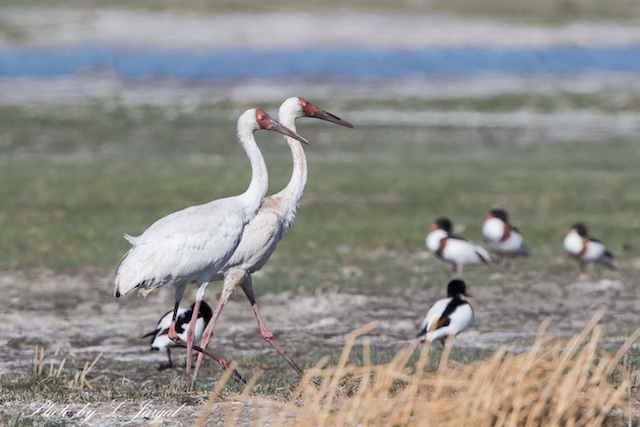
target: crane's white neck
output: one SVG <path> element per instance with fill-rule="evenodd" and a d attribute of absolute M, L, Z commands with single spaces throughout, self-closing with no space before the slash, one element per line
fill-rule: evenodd
<path fill-rule="evenodd" d="M 268 190 L 268 171 L 262 154 L 257 144 L 254 135 L 254 131 L 258 129 L 255 125 L 255 110 L 248 110 L 253 112 L 254 118 L 246 117 L 249 112 L 245 113 L 238 121 L 238 140 L 248 156 L 252 170 L 252 174 L 251 181 L 247 190 L 242 194 L 239 197 L 243 202 L 248 221 L 253 218 L 264 201 Z"/>
<path fill-rule="evenodd" d="M 287 222 L 293 222 L 299 203 L 303 195 L 306 186 L 308 173 L 307 162 L 304 150 L 301 143 L 296 139 L 289 137 L 285 137 L 291 151 L 293 160 L 293 169 L 290 181 L 284 189 L 274 195 L 273 197 L 279 199 L 282 204 L 283 212 L 287 217 Z M 279 121 L 285 126 L 296 133 L 295 121 L 298 115 L 293 111 L 289 109 L 279 112 Z"/>

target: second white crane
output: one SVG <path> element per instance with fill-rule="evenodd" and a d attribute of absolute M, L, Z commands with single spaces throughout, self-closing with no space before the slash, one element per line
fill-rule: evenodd
<path fill-rule="evenodd" d="M 237 128 L 239 141 L 248 156 L 252 170 L 251 181 L 247 190 L 240 195 L 216 200 L 202 205 L 192 206 L 159 219 L 137 237 L 125 236 L 132 246 L 122 261 L 116 275 L 114 295 L 119 297 L 138 289 L 144 295 L 158 287 L 171 286 L 175 287 L 175 303 L 172 323 L 168 335 L 171 340 L 187 346 L 187 361 L 190 361 L 195 339 L 195 328 L 197 315 L 208 284 L 228 262 L 240 242 L 245 225 L 254 217 L 265 199 L 268 188 L 268 173 L 264 159 L 255 141 L 254 132 L 260 129 L 275 131 L 309 144 L 306 140 L 273 119 L 262 110 L 249 109 L 239 117 Z M 186 342 L 182 341 L 176 333 L 176 315 L 187 285 L 193 282 L 197 285 L 196 300 Z M 225 370 L 230 366 L 226 359 L 207 353 L 221 364 Z M 189 383 L 191 365 L 187 362 L 186 371 L 187 387 Z"/>
<path fill-rule="evenodd" d="M 259 325 L 262 337 L 273 346 L 298 373 L 302 375 L 302 371 L 285 352 L 265 325 L 254 297 L 251 273 L 261 269 L 274 251 L 286 230 L 292 225 L 307 182 L 307 162 L 303 147 L 298 140 L 285 136 L 293 156 L 293 170 L 291 178 L 287 186 L 279 192 L 266 198 L 256 217 L 245 227 L 241 242 L 231 258 L 218 275 L 213 280 L 223 280 L 223 289 L 212 319 L 203 333 L 202 340 L 203 349 L 210 342 L 214 327 L 222 309 L 235 289 L 239 286 L 243 289 L 251 304 Z M 283 102 L 279 109 L 278 120 L 287 127 L 295 131 L 295 119 L 303 117 L 308 117 L 320 119 L 352 128 L 352 124 L 333 115 L 313 105 L 304 98 L 292 97 Z M 202 358 L 200 353 L 194 374 L 194 380 L 197 375 Z"/>

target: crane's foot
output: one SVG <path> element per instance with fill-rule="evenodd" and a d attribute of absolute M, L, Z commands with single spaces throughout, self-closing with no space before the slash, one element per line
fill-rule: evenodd
<path fill-rule="evenodd" d="M 211 358 L 218 362 L 225 371 L 230 369 L 230 362 L 226 359 L 220 356 L 215 355 L 209 351 L 202 348 L 194 344 L 193 349 Z M 238 371 L 235 368 L 231 374 L 232 379 L 238 382 L 242 382 L 246 383 L 246 381 Z M 182 347 L 187 347 L 187 343 L 183 340 L 178 337 L 174 338 L 168 337 L 178 345 Z"/>

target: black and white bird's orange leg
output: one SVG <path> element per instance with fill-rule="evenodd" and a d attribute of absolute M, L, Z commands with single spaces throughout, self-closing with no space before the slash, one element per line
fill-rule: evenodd
<path fill-rule="evenodd" d="M 255 298 L 252 286 L 252 279 L 250 275 L 248 275 L 247 279 L 242 282 L 241 286 L 251 304 L 259 325 L 262 337 L 273 347 L 277 350 L 280 355 L 286 360 L 299 375 L 303 375 L 303 371 L 293 361 L 286 353 L 275 339 L 272 332 L 269 331 L 264 322 L 259 311 Z"/>
<path fill-rule="evenodd" d="M 584 282 L 589 282 L 590 280 L 591 275 L 589 271 L 589 269 L 590 265 L 592 269 L 592 264 L 590 263 L 586 263 L 580 262 L 580 272 L 578 280 Z"/>
<path fill-rule="evenodd" d="M 173 367 L 173 363 L 171 357 L 170 351 L 170 347 L 169 346 L 166 348 L 168 359 L 168 364 L 166 365 L 160 365 L 162 366 L 158 367 L 158 371 L 161 371 L 172 368 Z"/>
<path fill-rule="evenodd" d="M 453 273 L 453 277 L 455 278 L 462 277 L 463 275 L 463 269 L 464 265 L 462 264 L 454 264 Z"/>
<path fill-rule="evenodd" d="M 591 281 L 593 269 L 594 267 L 594 262 L 589 262 L 587 265 L 587 270 L 586 279 L 589 283 Z"/>
<path fill-rule="evenodd" d="M 230 280 L 225 279 L 221 296 L 219 302 L 209 323 L 203 332 L 201 339 L 201 347 L 205 350 L 211 340 L 213 334 L 213 330 L 221 312 L 233 292 L 244 278 L 247 274 L 245 270 L 240 270 L 230 276 Z M 203 353 L 201 352 L 198 356 L 196 363 L 192 384 L 193 385 L 198 375 L 203 358 Z M 225 358 L 226 365 L 225 365 L 219 361 L 224 370 L 229 367 L 229 363 Z"/>

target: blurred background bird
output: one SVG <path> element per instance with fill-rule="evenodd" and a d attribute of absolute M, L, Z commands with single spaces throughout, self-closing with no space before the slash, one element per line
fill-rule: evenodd
<path fill-rule="evenodd" d="M 564 248 L 580 265 L 579 281 L 591 281 L 594 264 L 597 263 L 604 265 L 610 268 L 615 268 L 613 261 L 614 257 L 612 253 L 607 250 L 603 243 L 596 239 L 589 236 L 585 225 L 581 223 L 573 224 L 571 229 L 565 236 L 563 243 Z"/>
<path fill-rule="evenodd" d="M 506 211 L 502 209 L 491 209 L 483 224 L 482 231 L 485 244 L 488 250 L 494 253 L 498 256 L 498 261 L 501 265 L 503 258 L 508 258 L 510 262 L 512 271 L 516 269 L 516 257 L 520 256 L 527 257 L 531 254 L 525 245 L 522 237 L 518 230 L 508 221 L 508 215 Z"/>

